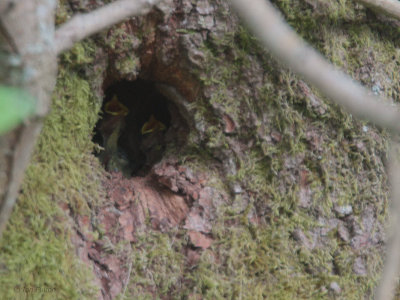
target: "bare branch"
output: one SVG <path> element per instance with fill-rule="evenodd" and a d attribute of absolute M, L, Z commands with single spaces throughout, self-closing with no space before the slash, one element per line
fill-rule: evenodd
<path fill-rule="evenodd" d="M 0 16 L 5 14 L 9 12 L 10 8 L 12 8 L 14 4 L 13 5 L 12 1 L 1 1 L 0 4 Z"/>
<path fill-rule="evenodd" d="M 55 43 L 55 52 L 57 55 L 69 49 L 77 42 L 91 35 L 115 24 L 129 17 L 145 14 L 150 10 L 153 5 L 157 4 L 161 0 L 119 0 L 107 5 L 87 14 L 77 15 L 57 29 L 55 34 L 56 38 Z"/>
<path fill-rule="evenodd" d="M 4 198 L 0 208 L 0 237 L 7 224 L 8 220 L 11 215 L 14 206 L 23 180 L 24 173 L 30 161 L 34 149 L 35 143 L 34 143 L 38 137 L 42 128 L 43 124 L 40 119 L 38 120 L 22 126 L 21 130 L 21 134 L 19 138 L 19 142 L 16 146 L 13 155 L 13 163 L 10 178 L 10 183 L 5 197 Z"/>
<path fill-rule="evenodd" d="M 400 20 L 400 1 L 390 0 L 355 0 L 358 2 L 378 12 L 380 12 L 390 17 L 396 18 L 396 19 Z"/>
<path fill-rule="evenodd" d="M 57 70 L 56 57 L 52 49 L 53 44 L 56 0 L 22 0 L 16 1 L 8 0 L 0 2 L 0 15 L 2 28 L 12 40 L 12 44 L 20 58 L 24 73 L 29 72 L 30 76 L 11 76 L 7 83 L 25 90 L 37 99 L 36 108 L 36 116 L 27 121 L 22 125 L 0 138 L 6 141 L 10 136 L 14 137 L 7 148 L 13 155 L 10 164 L 10 168 L 6 168 L 7 176 L 7 183 L 4 188 L 4 196 L 0 192 L 0 238 L 6 225 L 16 201 L 24 175 L 34 149 L 35 143 L 43 125 L 43 118 L 50 109 L 51 93 L 54 88 Z M 11 158 L 7 153 L 7 159 Z"/>
<path fill-rule="evenodd" d="M 376 291 L 375 300 L 386 300 L 393 299 L 395 289 L 397 285 L 400 272 L 399 266 L 400 266 L 400 211 L 400 179 L 399 144 L 393 143 L 390 153 L 390 161 L 391 163 L 389 171 L 392 189 L 392 199 L 391 221 L 390 236 L 387 245 L 387 252 L 386 260 L 381 281 Z"/>
<path fill-rule="evenodd" d="M 336 69 L 318 53 L 304 42 L 283 20 L 276 9 L 268 1 L 262 0 L 231 0 L 233 6 L 248 25 L 253 32 L 260 40 L 277 58 L 318 88 L 322 92 L 332 100 L 346 109 L 351 113 L 358 117 L 369 120 L 380 126 L 399 133 L 400 131 L 400 114 L 396 106 L 385 99 L 372 96 L 368 91 L 358 83 L 352 80 L 351 77 Z"/>

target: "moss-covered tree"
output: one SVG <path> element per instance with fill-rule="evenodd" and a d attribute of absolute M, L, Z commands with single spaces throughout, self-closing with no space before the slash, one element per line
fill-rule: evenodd
<path fill-rule="evenodd" d="M 146 16 L 131 19 L 80 43 L 61 56 L 52 110 L 46 121 L 23 185 L 22 191 L 1 242 L 0 261 L 0 299 L 14 299 L 25 296 L 23 287 L 39 287 L 32 295 L 39 299 L 93 299 L 96 295 L 107 299 L 126 296 L 136 299 L 370 299 L 381 272 L 388 188 L 384 166 L 387 149 L 387 134 L 368 123 L 355 120 L 268 55 L 240 22 L 227 3 L 219 0 L 170 1 L 159 5 Z M 384 22 L 364 7 L 349 1 L 305 1 L 283 0 L 274 2 L 294 29 L 334 64 L 375 92 L 399 100 L 399 31 L 393 24 Z M 132 177 L 124 178 L 118 172 L 108 174 L 96 156 L 96 121 L 105 114 L 104 104 L 120 82 L 149 82 L 167 101 L 170 120 L 164 133 L 172 137 L 163 144 L 163 155 L 153 164 Z M 94 9 L 85 1 L 60 1 L 56 21 L 62 23 L 75 13 Z M 132 190 L 128 222 L 123 222 L 124 211 L 112 191 L 120 184 Z M 143 100 L 133 91 L 130 99 L 125 92 L 122 100 L 132 111 L 141 109 L 151 100 Z M 157 208 L 170 206 L 186 213 L 183 217 L 157 215 Z M 109 228 L 105 216 L 112 208 L 120 210 L 115 227 Z M 133 234 L 128 239 L 120 238 L 120 230 Z M 133 223 L 133 231 L 125 229 Z"/>

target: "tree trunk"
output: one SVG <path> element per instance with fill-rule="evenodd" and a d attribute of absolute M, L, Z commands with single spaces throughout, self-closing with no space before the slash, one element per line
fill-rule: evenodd
<path fill-rule="evenodd" d="M 380 273 L 388 190 L 385 168 L 387 134 L 366 123 L 357 121 L 324 99 L 316 90 L 281 66 L 261 48 L 240 22 L 225 1 L 170 1 L 161 3 L 146 16 L 130 19 L 80 44 L 61 56 L 52 112 L 47 119 L 24 183 L 23 190 L 2 241 L 0 258 L 2 271 L 8 274 L 8 280 L 0 279 L 5 299 L 17 298 L 25 286 L 36 287 L 35 293 L 49 294 L 43 288 L 53 288 L 57 298 L 74 299 L 112 299 L 122 294 L 131 298 L 246 299 L 337 299 L 370 299 Z M 335 64 L 374 91 L 397 99 L 400 85 L 397 79 L 400 43 L 394 26 L 383 23 L 369 11 L 356 4 L 312 1 L 279 1 L 275 3 L 292 27 Z M 92 3 L 68 0 L 58 6 L 57 23 L 65 22 L 72 14 L 93 10 Z M 12 150 L 15 136 L 11 133 L 9 143 Z"/>

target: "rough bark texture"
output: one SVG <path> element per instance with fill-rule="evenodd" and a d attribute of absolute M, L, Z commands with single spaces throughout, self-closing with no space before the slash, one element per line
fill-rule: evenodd
<path fill-rule="evenodd" d="M 47 120 L 24 185 L 22 194 L 3 238 L 0 257 L 2 272 L 8 275 L 0 277 L 2 299 L 20 298 L 23 286 L 39 288 L 34 296 L 46 299 L 109 299 L 124 295 L 136 299 L 370 299 L 381 269 L 388 190 L 384 165 L 386 157 L 386 134 L 366 123 L 358 122 L 331 104 L 304 82 L 282 67 L 259 47 L 256 41 L 242 26 L 225 1 L 169 1 L 163 3 L 146 16 L 129 20 L 78 45 L 62 56 L 52 112 Z M 397 29 L 381 22 L 367 10 L 358 5 L 315 0 L 289 1 L 274 2 L 295 29 L 335 64 L 376 92 L 399 100 L 399 42 Z M 92 152 L 95 147 L 91 140 L 104 94 L 120 80 L 139 80 L 155 81 L 154 89 L 167 98 L 170 120 L 165 135 L 165 148 L 161 160 L 149 166 L 140 177 L 124 178 L 120 172 L 106 173 Z M 62 24 L 72 13 L 89 11 L 101 3 L 70 0 L 60 2 L 57 21 Z M 139 110 L 151 99 L 139 99 L 134 92 L 123 103 Z M 150 150 L 143 155 L 151 162 Z M 45 287 L 54 288 L 52 292 L 43 291 Z"/>

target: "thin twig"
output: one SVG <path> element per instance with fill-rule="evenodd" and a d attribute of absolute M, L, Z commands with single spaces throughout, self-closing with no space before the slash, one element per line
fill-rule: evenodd
<path fill-rule="evenodd" d="M 381 281 L 377 288 L 375 298 L 377 300 L 388 300 L 393 299 L 395 289 L 397 285 L 400 272 L 399 265 L 400 267 L 400 187 L 400 170 L 399 153 L 400 145 L 394 142 L 393 143 L 390 153 L 390 163 L 389 171 L 392 189 L 392 195 L 391 193 L 392 202 L 391 217 L 390 215 L 391 224 L 389 239 L 387 243 L 387 249 L 386 260 L 382 276 Z"/>
<path fill-rule="evenodd" d="M 120 22 L 128 17 L 141 15 L 147 13 L 153 5 L 157 4 L 161 0 L 119 0 L 107 5 L 87 14 L 76 15 L 71 19 L 57 29 L 55 35 L 55 51 L 57 55 L 69 49 L 77 42 L 91 35 L 115 24 Z"/>
<path fill-rule="evenodd" d="M 318 53 L 301 40 L 282 19 L 279 14 L 269 2 L 264 0 L 231 0 L 234 7 L 248 25 L 253 32 L 261 41 L 277 58 L 318 88 L 327 96 L 356 116 L 375 122 L 379 126 L 389 129 L 400 134 L 400 116 L 397 106 L 388 104 L 388 99 L 374 97 L 363 87 L 348 76 L 334 68 Z M 392 198 L 394 226 L 391 242 L 388 246 L 387 258 L 381 282 L 376 292 L 376 300 L 382 300 L 391 299 L 399 277 L 400 251 L 400 166 L 398 159 L 398 152 L 392 154 L 391 164 Z M 397 144 L 393 149 L 399 149 Z"/>
<path fill-rule="evenodd" d="M 358 2 L 376 11 L 384 14 L 390 17 L 396 18 L 396 19 L 400 20 L 400 1 L 394 0 L 355 0 Z"/>
<path fill-rule="evenodd" d="M 284 22 L 279 13 L 272 5 L 269 1 L 261 0 L 231 0 L 233 6 L 252 31 L 259 39 L 267 49 L 281 61 L 294 71 L 302 76 L 309 82 L 318 88 L 321 92 L 356 116 L 373 122 L 377 125 L 388 129 L 395 132 L 400 133 L 400 114 L 397 107 L 386 99 L 372 96 L 370 92 L 350 77 L 332 66 L 326 59 L 309 46 Z"/>

